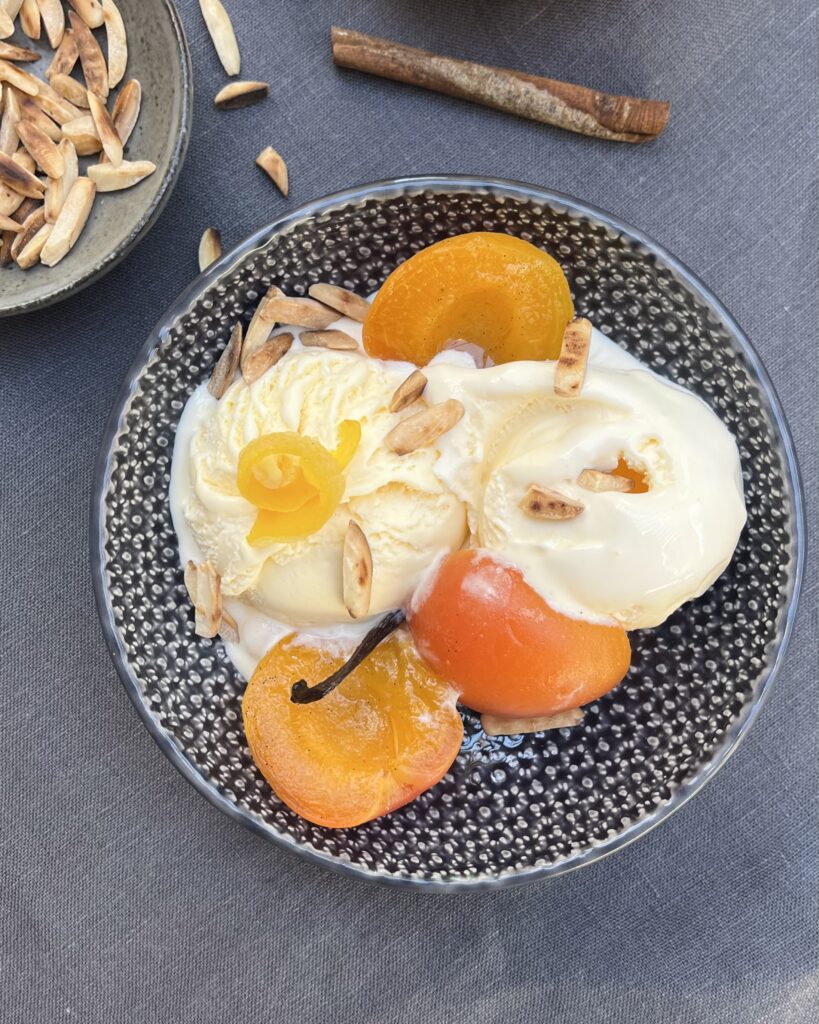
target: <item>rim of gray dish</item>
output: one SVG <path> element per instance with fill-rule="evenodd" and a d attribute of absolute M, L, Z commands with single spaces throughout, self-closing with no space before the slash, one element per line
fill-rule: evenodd
<path fill-rule="evenodd" d="M 124 259 L 151 228 L 162 211 L 177 181 L 185 159 L 189 143 L 193 104 L 193 80 L 190 53 L 181 20 L 172 0 L 162 0 L 169 17 L 176 39 L 182 78 L 182 116 L 177 140 L 166 175 L 159 190 L 141 219 L 130 234 L 113 250 L 74 281 L 43 297 L 22 301 L 12 308 L 0 309 L 0 318 L 15 316 L 45 308 L 78 293 L 96 281 Z"/>
<path fill-rule="evenodd" d="M 493 888 L 504 888 L 562 874 L 598 860 L 631 843 L 669 817 L 704 786 L 732 754 L 756 718 L 781 667 L 793 628 L 804 570 L 806 526 L 802 485 L 791 434 L 775 389 L 754 348 L 732 315 L 691 270 L 653 239 L 609 213 L 559 192 L 511 180 L 444 175 L 399 178 L 367 184 L 313 201 L 254 233 L 195 279 L 164 314 L 137 355 L 120 390 L 107 423 L 94 474 L 90 530 L 90 550 L 95 597 L 105 638 L 123 685 L 149 732 L 172 763 L 200 794 L 227 815 L 282 848 L 343 874 L 394 886 L 451 892 Z M 142 700 L 139 681 L 133 673 L 115 624 L 105 577 L 105 503 L 115 442 L 122 427 L 123 414 L 149 355 L 160 345 L 177 319 L 186 314 L 196 298 L 249 253 L 301 221 L 342 206 L 375 198 L 422 190 L 496 192 L 549 205 L 597 221 L 635 241 L 663 260 L 681 281 L 707 305 L 732 334 L 759 382 L 762 401 L 780 437 L 794 515 L 793 549 L 794 559 L 793 584 L 780 636 L 752 699 L 746 704 L 711 757 L 664 805 L 605 841 L 565 860 L 496 878 L 483 877 L 445 881 L 385 876 L 300 845 L 291 837 L 276 832 L 224 796 L 214 784 L 201 775 L 148 710 Z"/>

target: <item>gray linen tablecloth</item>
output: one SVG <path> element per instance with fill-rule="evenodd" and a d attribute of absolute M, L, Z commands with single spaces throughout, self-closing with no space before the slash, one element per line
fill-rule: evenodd
<path fill-rule="evenodd" d="M 816 571 L 810 569 L 796 636 L 767 706 L 739 752 L 694 801 L 640 842 L 580 872 L 519 890 L 441 897 L 386 889 L 336 876 L 286 854 L 225 818 L 196 794 L 165 760 L 135 715 L 117 678 L 98 626 L 88 567 L 88 510 L 93 461 L 116 389 L 150 328 L 195 273 L 197 241 L 206 224 L 219 225 L 228 246 L 304 201 L 364 181 L 404 174 L 458 172 L 515 178 L 557 188 L 610 210 L 657 238 L 697 272 L 738 318 L 762 354 L 790 418 L 814 510 L 816 506 L 816 20 L 811 0 L 586 0 L 228 1 L 242 49 L 244 75 L 272 81 L 271 100 L 235 116 L 215 113 L 211 98 L 224 80 L 194 0 L 179 3 L 192 52 L 196 93 L 193 139 L 181 181 L 150 237 L 99 285 L 50 310 L 0 323 L 0 475 L 2 803 L 0 826 L 0 1020 L 18 1022 L 315 1022 L 363 1024 L 537 1022 L 659 1024 L 802 1022 L 817 1020 L 817 818 Z M 670 98 L 671 123 L 661 139 L 642 148 L 593 141 L 331 66 L 329 24 L 336 23 L 430 48 L 622 92 Z M 286 202 L 251 166 L 265 144 L 277 146 L 290 164 L 291 196 Z"/>

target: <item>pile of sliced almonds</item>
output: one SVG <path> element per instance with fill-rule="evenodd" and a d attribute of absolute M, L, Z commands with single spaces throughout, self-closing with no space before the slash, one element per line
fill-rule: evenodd
<path fill-rule="evenodd" d="M 275 285 L 269 288 L 257 307 L 244 335 L 241 324 L 235 324 L 228 342 L 212 372 L 208 387 L 211 394 L 218 399 L 225 393 L 239 369 L 246 383 L 252 384 L 285 355 L 295 338 L 291 332 L 272 333 L 278 324 L 306 329 L 300 332 L 300 341 L 306 346 L 340 350 L 358 350 L 359 346 L 354 338 L 337 329 L 327 330 L 342 314 L 362 322 L 369 307 L 366 301 L 354 293 L 334 285 L 317 284 L 310 287 L 308 297 L 287 296 Z M 199 251 L 200 269 L 204 269 L 222 253 L 219 236 L 215 229 L 208 227 L 202 237 Z"/>
<path fill-rule="evenodd" d="M 71 10 L 66 11 L 61 0 L 0 0 L 0 265 L 14 263 L 23 270 L 40 263 L 51 267 L 61 261 L 76 243 L 88 220 L 97 192 L 117 191 L 134 185 L 156 171 L 153 162 L 124 160 L 124 148 L 136 124 L 141 104 L 141 86 L 135 78 L 125 83 L 109 111 L 108 98 L 125 76 L 129 48 L 124 22 L 114 0 L 69 0 Z M 38 41 L 43 31 L 55 53 L 42 81 L 19 66 L 40 59 L 36 51 L 3 41 L 14 33 L 17 19 L 23 32 Z M 107 58 L 93 32 L 104 28 Z M 79 157 L 95 158 L 81 175 Z M 72 76 L 76 65 L 82 79 Z"/>

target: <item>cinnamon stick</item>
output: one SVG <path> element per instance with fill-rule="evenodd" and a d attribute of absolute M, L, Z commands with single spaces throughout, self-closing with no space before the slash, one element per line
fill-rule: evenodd
<path fill-rule="evenodd" d="M 615 141 L 638 143 L 648 141 L 659 135 L 667 123 L 670 107 L 669 102 L 607 94 L 575 84 L 444 56 L 334 26 L 331 30 L 334 64 L 404 82 L 585 135 Z"/>

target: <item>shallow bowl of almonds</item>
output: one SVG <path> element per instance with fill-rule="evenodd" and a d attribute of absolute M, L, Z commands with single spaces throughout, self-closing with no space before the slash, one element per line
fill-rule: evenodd
<path fill-rule="evenodd" d="M 164 316 L 136 359 L 111 415 L 96 471 L 90 557 L 103 629 L 120 676 L 145 725 L 174 765 L 213 805 L 278 845 L 332 868 L 380 882 L 457 890 L 543 879 L 592 862 L 642 835 L 693 796 L 729 756 L 759 712 L 787 645 L 803 568 L 804 526 L 798 471 L 778 400 L 751 344 L 719 301 L 675 258 L 640 232 L 572 198 L 525 184 L 451 177 L 405 179 L 365 186 L 306 205 L 221 257 L 203 238 L 202 274 Z"/>
<path fill-rule="evenodd" d="M 192 102 L 190 59 L 180 20 L 170 0 L 0 0 L 0 317 L 49 305 L 92 283 L 124 257 L 155 222 L 179 175 L 187 148 Z"/>

